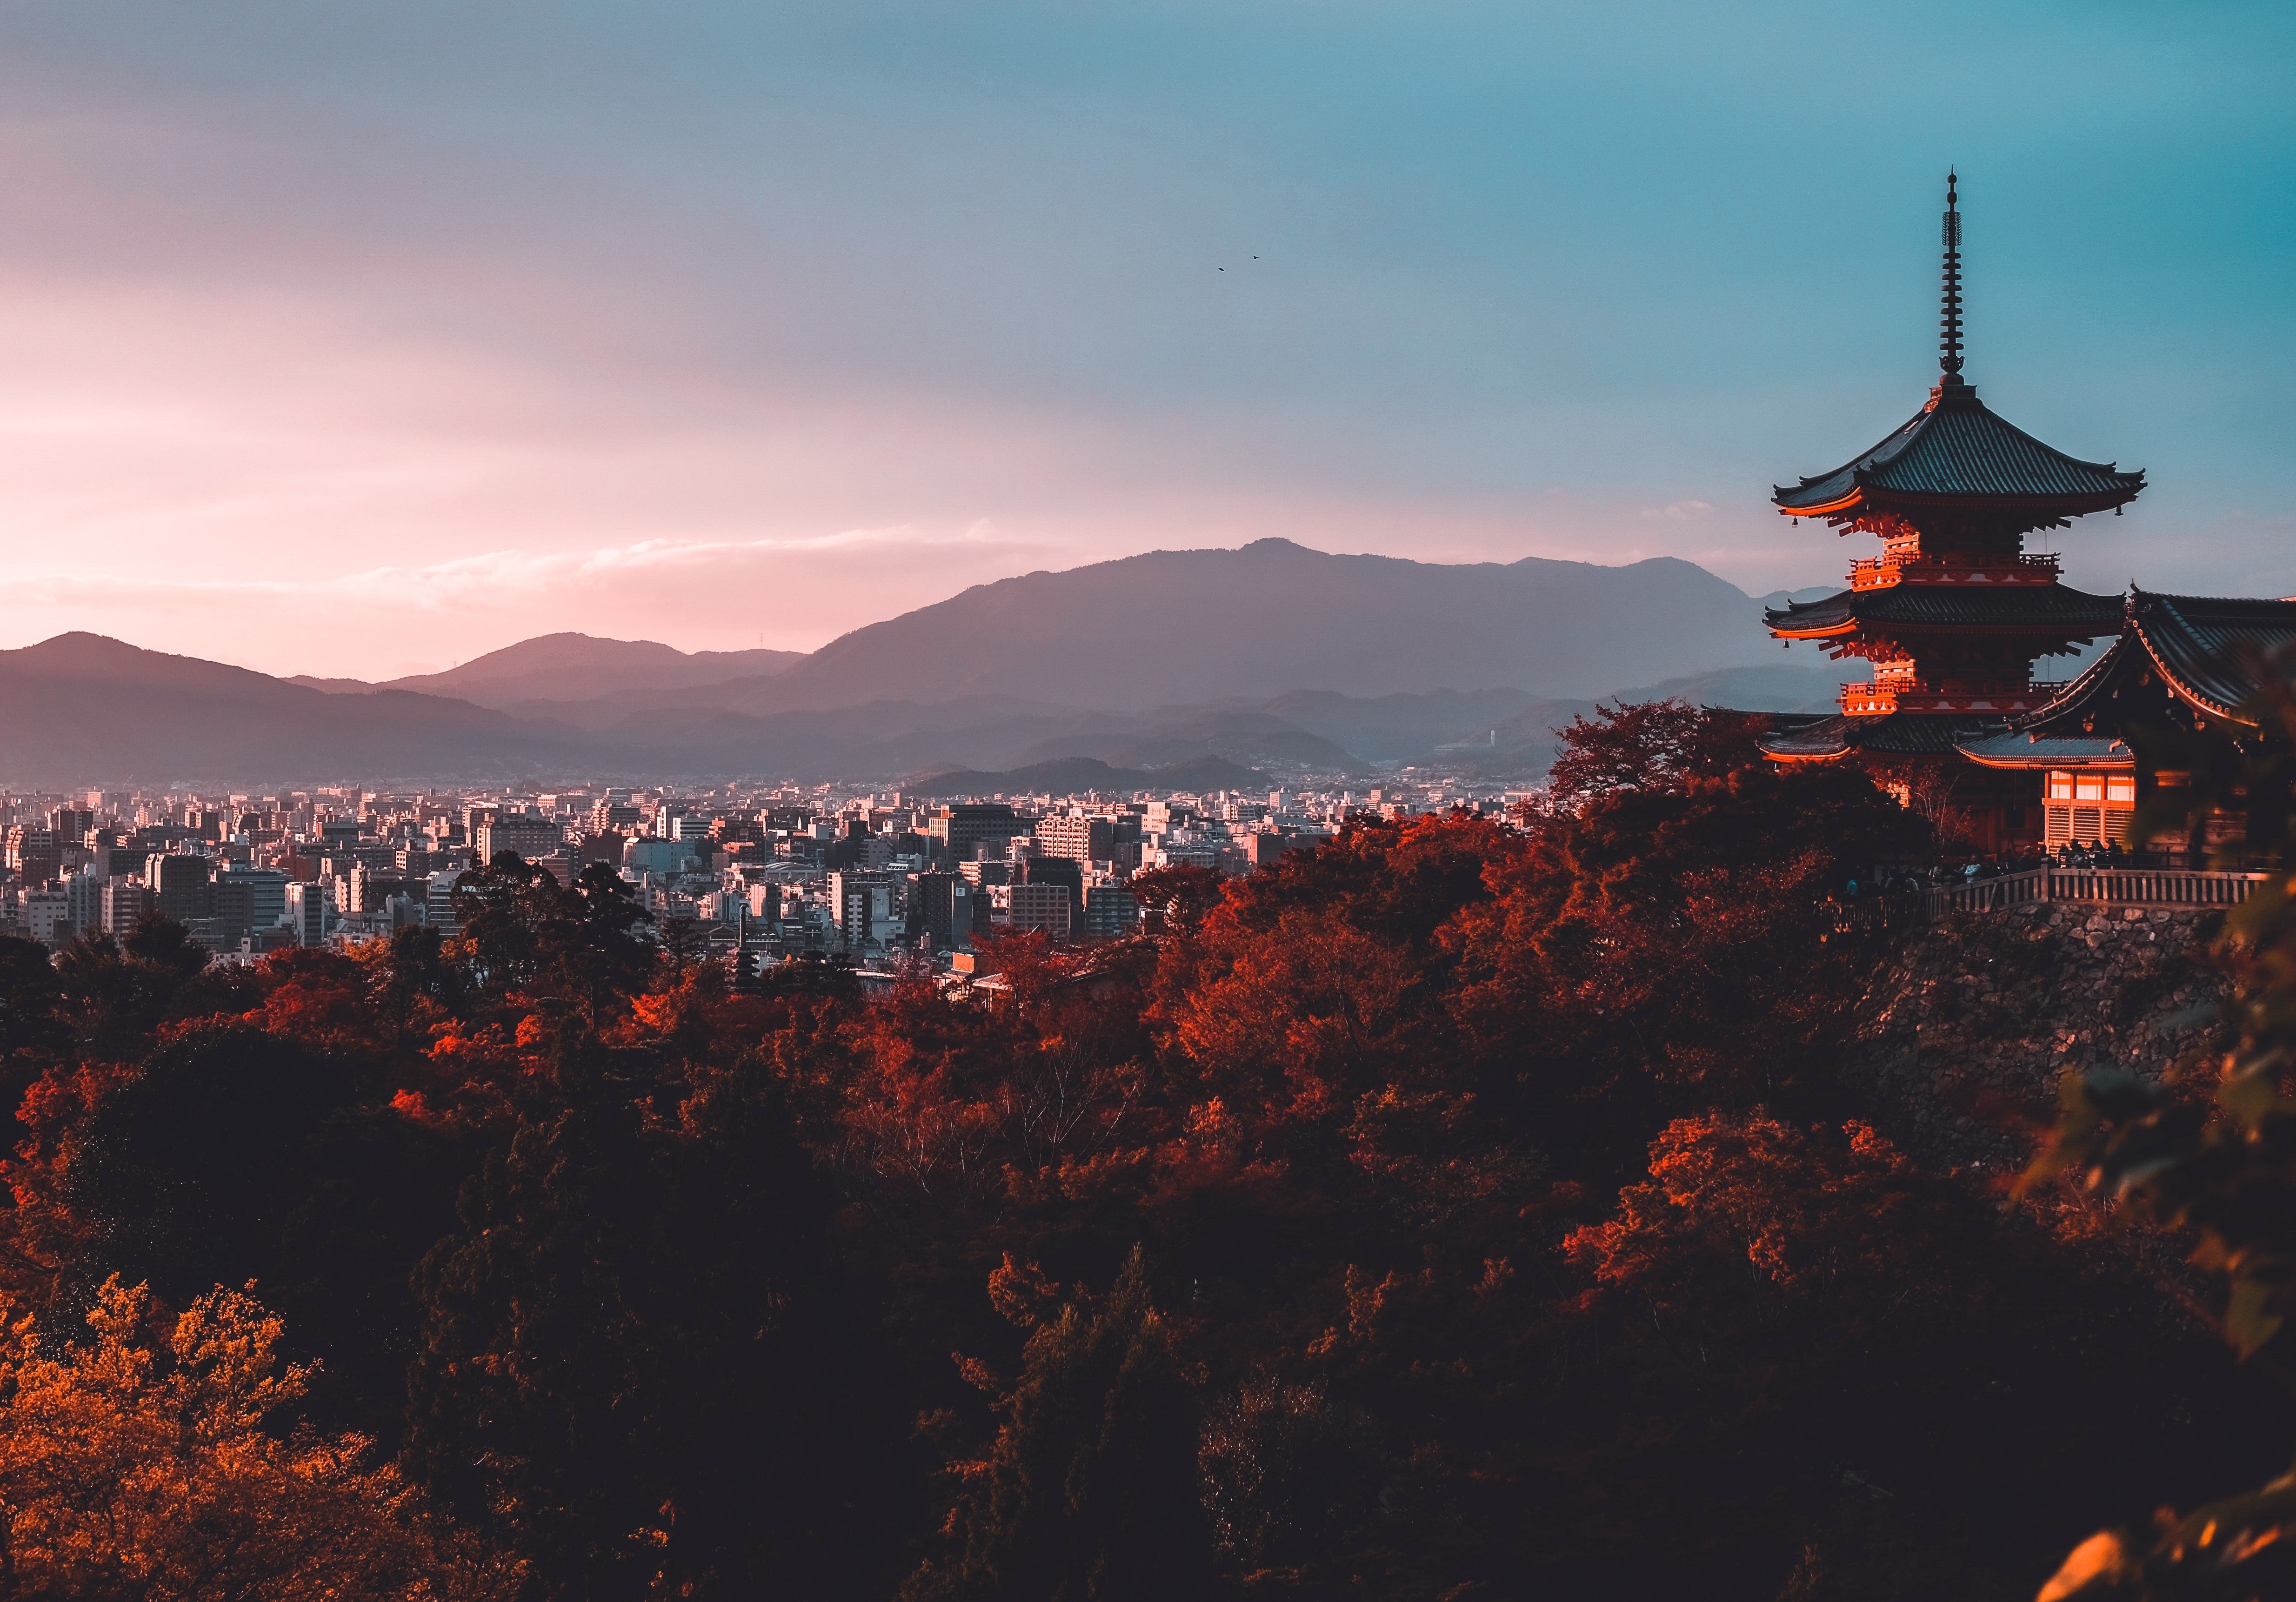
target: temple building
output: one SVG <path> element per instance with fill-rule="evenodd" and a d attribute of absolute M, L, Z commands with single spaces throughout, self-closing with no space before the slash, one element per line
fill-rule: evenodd
<path fill-rule="evenodd" d="M 2056 556 L 2025 550 L 2026 536 L 2127 504 L 2144 488 L 2144 473 L 2070 457 L 2019 429 L 1987 407 L 1964 376 L 1957 181 L 1949 176 L 1944 241 L 1940 380 L 1911 420 L 1840 467 L 1774 492 L 1781 514 L 1877 536 L 1881 554 L 1853 560 L 1846 589 L 1822 601 L 1770 610 L 1765 618 L 1776 639 L 1816 642 L 1833 658 L 1871 661 L 1873 681 L 1843 686 L 1839 713 L 1780 723 L 1761 744 L 1766 756 L 1781 763 L 1855 761 L 1898 791 L 1949 784 L 1955 809 L 1989 849 L 2038 840 L 2046 823 L 2033 782 L 1964 752 L 2059 700 L 2065 685 L 2034 676 L 2038 661 L 2068 655 L 2122 628 L 2122 601 L 2063 585 Z"/>
<path fill-rule="evenodd" d="M 2044 817 L 2043 843 L 2050 847 L 2108 841 L 2135 846 L 2131 828 L 2139 797 L 2138 761 L 2128 738 L 2131 730 L 2217 730 L 2243 741 L 2259 733 L 2251 704 L 2268 666 L 2296 650 L 2296 601 L 2187 597 L 2149 593 L 2131 586 L 2123 604 L 2119 638 L 2105 653 L 2053 700 L 2007 730 L 1960 741 L 1958 753 L 1985 768 L 2039 781 Z M 2200 856 L 2240 838 L 2245 820 L 2214 812 L 2195 818 L 2193 838 L 2142 842 Z M 2184 775 L 2155 772 L 2147 781 L 2175 785 Z"/>

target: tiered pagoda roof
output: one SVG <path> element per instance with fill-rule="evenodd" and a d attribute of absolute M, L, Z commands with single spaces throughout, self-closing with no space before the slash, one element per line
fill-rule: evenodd
<path fill-rule="evenodd" d="M 1868 629 L 1885 628 L 1893 635 L 1944 630 L 1957 634 L 2058 633 L 2068 638 L 2091 639 L 2114 631 L 2120 625 L 2120 608 L 2116 600 L 2050 584 L 1997 586 L 1899 584 L 1880 588 L 1847 590 L 1815 602 L 1765 610 L 1765 620 L 1775 634 L 1790 639 L 1818 639 L 1851 635 Z"/>
<path fill-rule="evenodd" d="M 1973 386 L 1952 380 L 1939 386 L 1926 406 L 1883 441 L 1835 470 L 1774 491 L 1773 500 L 1787 515 L 1826 518 L 1837 523 L 1881 513 L 1912 518 L 1925 512 L 1967 511 L 2030 515 L 2027 528 L 2065 526 L 2069 518 L 2117 508 L 2136 497 L 2144 487 L 2144 473 L 2075 459 L 2043 443 L 2000 417 L 1980 401 Z"/>
<path fill-rule="evenodd" d="M 1758 742 L 1764 754 L 1781 761 L 1825 761 L 1858 752 L 1882 757 L 1935 757 L 1953 755 L 1961 743 L 2001 725 L 1906 713 L 1876 716 L 1831 714 L 1791 727 L 1784 717 L 1773 719 L 1773 731 Z"/>

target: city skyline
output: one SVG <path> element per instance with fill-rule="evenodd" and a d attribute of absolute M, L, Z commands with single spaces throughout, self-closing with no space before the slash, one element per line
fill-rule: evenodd
<path fill-rule="evenodd" d="M 2075 454 L 2147 469 L 2154 489 L 2122 519 L 2062 536 L 2068 581 L 2094 591 L 2296 593 L 2287 491 L 2289 191 L 2291 23 L 2278 10 L 2233 6 L 2169 17 L 1967 6 L 1904 18 L 1789 6 L 1746 18 L 1668 5 L 1594 13 L 1344 7 L 1006 9 L 954 17 L 904 8 L 557 10 L 551 23 L 421 5 L 324 14 L 250 5 L 19 8 L 0 22 L 12 162 L 0 174 L 0 535 L 17 579 L 4 648 L 77 628 L 268 671 L 390 678 L 562 629 L 701 650 L 800 649 L 1004 575 L 1266 537 L 1436 561 L 1684 557 L 1753 593 L 1828 582 L 1841 552 L 1775 518 L 1766 492 L 1875 440 L 1915 407 L 1933 373 L 1936 212 L 1949 163 L 1964 174 L 1972 379 L 2007 414 Z"/>

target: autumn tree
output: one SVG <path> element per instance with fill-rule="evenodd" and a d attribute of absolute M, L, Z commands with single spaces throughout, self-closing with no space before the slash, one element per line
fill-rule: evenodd
<path fill-rule="evenodd" d="M 43 1338 L 33 1318 L 8 1314 L 0 1328 L 0 1585 L 10 1597 L 194 1602 L 219 1597 L 327 1597 L 348 1602 L 490 1602 L 519 1594 L 521 1572 L 439 1518 L 363 1437 L 291 1427 L 312 1371 L 280 1362 L 281 1322 L 245 1293 L 216 1288 L 194 1299 L 160 1331 L 149 1293 L 111 1279 L 100 1288 L 80 1341 Z"/>
<path fill-rule="evenodd" d="M 86 1050 L 118 1060 L 135 1057 L 160 1026 L 170 1020 L 242 1009 L 255 1001 L 253 980 L 242 971 L 218 972 L 210 967 L 209 952 L 193 940 L 180 922 L 150 911 L 122 938 L 98 930 L 78 934 L 57 956 L 54 968 L 62 993 L 60 1015 L 73 1041 Z"/>
<path fill-rule="evenodd" d="M 214 1284 L 260 1279 L 288 1316 L 299 1352 L 327 1359 L 313 1383 L 316 1400 L 331 1416 L 374 1434 L 394 1434 L 419 1315 L 406 1281 L 416 1260 L 453 1224 L 452 1195 L 469 1160 L 453 1138 L 405 1119 L 363 1082 L 355 1063 L 307 1046 L 288 1034 L 233 1022 L 183 1030 L 139 1066 L 49 1074 L 26 1099 L 27 1141 L 4 1168 L 17 1204 L 8 1217 L 20 1263 L 41 1265 L 37 1279 L 19 1269 L 20 1289 L 67 1305 L 110 1274 L 130 1276 L 178 1304 Z"/>
<path fill-rule="evenodd" d="M 1677 788 L 1695 778 L 1717 778 L 1759 760 L 1753 740 L 1768 726 L 1764 716 L 1696 707 L 1676 699 L 1598 707 L 1594 718 L 1576 715 L 1569 726 L 1554 731 L 1562 743 L 1547 780 L 1553 801 L 1566 810 L 1624 791 L 1652 791 Z"/>

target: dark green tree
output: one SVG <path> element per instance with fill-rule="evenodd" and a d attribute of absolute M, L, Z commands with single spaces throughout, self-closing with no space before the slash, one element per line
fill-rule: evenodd
<path fill-rule="evenodd" d="M 2067 1079 L 2056 1135 L 2026 1175 L 2027 1187 L 2067 1175 L 2130 1218 L 2187 1239 L 2195 1263 L 2225 1281 L 2219 1315 L 2224 1336 L 2260 1378 L 2296 1394 L 2296 899 L 2285 872 L 2296 851 L 2289 804 L 2296 765 L 2296 655 L 2252 662 L 2260 688 L 2235 721 L 2132 731 L 2143 767 L 2181 772 L 2182 785 L 2157 788 L 2137 822 L 2139 835 L 2204 838 L 2203 820 L 2215 809 L 2243 816 L 2245 838 L 2226 848 L 2216 865 L 2273 870 L 2227 920 L 2218 952 L 2233 974 L 2232 1048 L 2159 1083 L 2112 1067 Z M 2042 1598 L 2126 1598 L 2153 1602 L 2230 1602 L 2296 1595 L 2296 1470 L 2180 1516 L 2164 1508 L 2151 1529 L 2125 1525 L 2099 1532 L 2070 1556 Z"/>
<path fill-rule="evenodd" d="M 699 959 L 706 948 L 706 939 L 697 920 L 688 917 L 672 917 L 662 920 L 660 932 L 661 962 L 673 984 Z"/>
<path fill-rule="evenodd" d="M 462 1230 L 432 1251 L 416 1277 L 429 1321 L 411 1379 L 410 1467 L 456 1507 L 492 1520 L 532 1559 L 546 1596 L 847 1596 L 881 1579 L 856 1529 L 863 1502 L 852 1464 L 875 1404 L 858 1400 L 862 1344 L 841 1324 L 824 1246 L 827 1204 L 774 1086 L 753 1059 L 724 1075 L 698 1071 L 679 1086 L 647 1081 L 636 1065 L 570 1034 L 558 1052 L 559 1108 L 523 1125 L 464 1191 Z M 670 1118 L 649 1116 L 652 1096 L 683 1096 Z"/>
<path fill-rule="evenodd" d="M 67 1037 L 58 1011 L 63 997 L 62 985 L 48 949 L 38 942 L 11 936 L 0 936 L 0 1084 L 12 1105 L 47 1058 Z"/>
<path fill-rule="evenodd" d="M 1013 1602 L 1148 1602 L 1205 1595 L 1211 1584 L 1210 1534 L 1201 1507 L 1193 1402 L 1150 1296 L 1144 1251 L 1135 1246 L 1110 1294 L 1095 1308 L 1070 1304 L 1030 1336 L 1021 1377 L 1003 1404 L 1008 1415 L 985 1462 L 968 1466 L 949 1528 L 962 1544 L 953 1559 L 921 1569 L 902 1593 L 911 1602 L 938 1602 L 943 1598 L 1009 1598 Z"/>
<path fill-rule="evenodd" d="M 515 852 L 498 852 L 490 862 L 457 878 L 451 895 L 469 976 L 474 987 L 491 995 L 527 988 L 540 968 L 541 928 L 560 913 L 561 887 L 547 870 L 527 864 Z"/>
<path fill-rule="evenodd" d="M 389 1048 L 394 1052 L 405 1051 L 412 1042 L 410 1032 L 424 1001 L 452 1011 L 461 999 L 459 976 L 445 958 L 443 939 L 437 930 L 417 925 L 395 930 L 380 953 L 373 959 L 372 993 L 376 1012 L 390 1033 Z"/>

